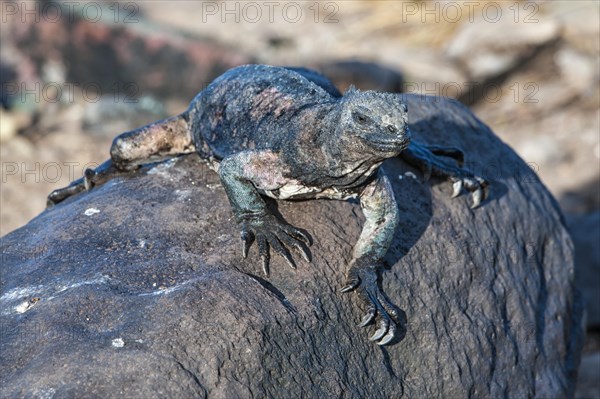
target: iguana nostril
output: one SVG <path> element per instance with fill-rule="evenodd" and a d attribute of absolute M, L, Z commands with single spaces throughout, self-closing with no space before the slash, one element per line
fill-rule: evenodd
<path fill-rule="evenodd" d="M 395 133 L 397 132 L 397 128 L 396 127 L 392 125 L 388 125 L 387 127 L 388 131 L 392 132 L 390 133 Z"/>

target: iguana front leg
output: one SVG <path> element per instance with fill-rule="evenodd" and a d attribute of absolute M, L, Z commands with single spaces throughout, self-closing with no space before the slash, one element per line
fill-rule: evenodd
<path fill-rule="evenodd" d="M 243 256 L 247 257 L 248 251 L 253 242 L 256 241 L 264 272 L 268 277 L 269 273 L 270 248 L 283 257 L 292 268 L 297 267 L 286 246 L 296 249 L 304 258 L 308 262 L 310 258 L 308 249 L 309 239 L 302 231 L 280 220 L 270 213 L 258 190 L 276 190 L 285 185 L 289 180 L 282 175 L 285 168 L 280 158 L 276 153 L 269 151 L 245 151 L 227 157 L 220 163 L 218 172 L 232 207 L 233 212 L 241 228 L 242 250 Z"/>
<path fill-rule="evenodd" d="M 449 179 L 453 184 L 453 198 L 459 196 L 464 186 L 472 195 L 473 203 L 471 207 L 476 209 L 487 196 L 487 188 L 488 184 L 486 180 L 461 167 L 464 161 L 464 155 L 459 149 L 447 147 L 427 146 L 412 141 L 408 147 L 400 153 L 400 157 L 407 162 L 421 169 L 427 181 L 431 175 Z M 458 165 L 452 163 L 442 157 L 454 159 Z"/>
<path fill-rule="evenodd" d="M 378 270 L 382 268 L 383 259 L 392 241 L 398 223 L 399 213 L 392 189 L 388 179 L 380 169 L 376 178 L 364 188 L 360 195 L 360 202 L 366 221 L 358 241 L 354 249 L 346 284 L 340 291 L 345 292 L 356 290 L 359 298 L 368 311 L 359 326 L 365 326 L 371 323 L 378 313 L 380 319 L 379 328 L 369 340 L 379 340 L 378 345 L 385 345 L 393 339 L 397 329 L 397 324 L 400 324 L 398 309 L 386 299 L 378 285 Z"/>

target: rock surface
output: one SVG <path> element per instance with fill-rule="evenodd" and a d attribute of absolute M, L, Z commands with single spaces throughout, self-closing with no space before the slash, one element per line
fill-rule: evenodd
<path fill-rule="evenodd" d="M 447 47 L 447 55 L 459 62 L 466 70 L 470 77 L 480 82 L 496 77 L 508 71 L 530 56 L 541 47 L 547 45 L 558 38 L 560 33 L 559 24 L 552 20 L 520 21 L 516 22 L 510 18 L 501 18 L 497 20 L 491 20 L 484 17 L 477 20 L 472 23 L 464 23 L 459 31 Z M 503 40 L 498 40 L 499 36 Z"/>
<path fill-rule="evenodd" d="M 5 20 L 2 44 L 8 59 L 7 66 L 16 69 L 15 76 L 9 80 L 10 86 L 2 87 L 2 98 L 6 95 L 4 91 L 9 89 L 9 102 L 22 107 L 24 102 L 31 108 L 39 107 L 40 97 L 45 102 L 72 102 L 69 96 L 80 87 L 85 89 L 88 103 L 96 103 L 102 93 L 121 105 L 127 102 L 127 98 L 137 98 L 150 94 L 159 97 L 180 96 L 184 98 L 191 98 L 223 72 L 237 65 L 253 62 L 253 58 L 237 50 L 201 36 L 189 37 L 167 28 L 148 22 L 139 12 L 137 5 L 130 5 L 135 11 L 125 12 L 130 22 L 121 20 L 122 24 L 94 21 L 86 15 L 85 8 L 78 3 L 72 13 L 62 10 L 63 18 L 45 19 L 44 6 L 31 4 L 31 9 L 43 12 L 41 16 L 25 18 L 15 14 Z M 113 5 L 96 3 L 93 7 L 106 16 L 116 12 Z M 36 84 L 44 89 L 37 89 L 37 96 L 22 94 L 27 90 L 32 91 Z M 60 92 L 54 95 L 50 90 L 59 86 Z M 175 76 L 186 76 L 176 80 Z"/>
<path fill-rule="evenodd" d="M 577 215 L 573 215 L 568 217 L 569 230 L 574 242 L 576 267 L 579 284 L 585 300 L 585 306 L 587 313 L 587 326 L 596 329 L 600 328 L 600 248 L 598 244 L 600 241 L 600 210 L 589 214 Z"/>
<path fill-rule="evenodd" d="M 461 147 L 473 169 L 493 180 L 490 200 L 473 212 L 465 196 L 450 200 L 448 184 L 424 184 L 418 172 L 394 158 L 384 165 L 395 189 L 402 219 L 387 259 L 389 267 L 383 274 L 383 288 L 391 300 L 406 312 L 407 330 L 401 340 L 381 349 L 366 340 L 369 332 L 355 327 L 361 316 L 352 294 L 338 294 L 353 244 L 359 235 L 362 219 L 358 204 L 331 201 L 279 202 L 276 206 L 287 221 L 306 230 L 314 237 L 313 262 L 294 271 L 274 257 L 269 281 L 263 279 L 254 250 L 246 261 L 240 256 L 239 234 L 218 178 L 194 154 L 149 167 L 61 203 L 0 240 L 2 271 L 0 298 L 0 397 L 279 397 L 529 397 L 560 398 L 573 394 L 582 337 L 582 307 L 574 283 L 573 247 L 554 199 L 520 159 L 467 110 L 455 101 L 408 96 L 411 128 L 417 138 L 428 143 Z"/>
<path fill-rule="evenodd" d="M 402 74 L 395 70 L 372 62 L 363 62 L 355 60 L 346 60 L 344 61 L 332 62 L 314 66 L 314 68 L 330 79 L 342 93 L 346 91 L 352 85 L 361 90 L 373 90 L 383 92 L 399 93 L 403 91 L 403 79 Z"/>

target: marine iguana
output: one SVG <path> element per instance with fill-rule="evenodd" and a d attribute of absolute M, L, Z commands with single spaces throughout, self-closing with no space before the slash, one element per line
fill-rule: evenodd
<path fill-rule="evenodd" d="M 390 183 L 380 166 L 385 159 L 397 156 L 431 174 L 450 179 L 453 183 L 453 198 L 465 187 L 472 193 L 474 208 L 485 198 L 487 182 L 462 168 L 463 153 L 456 148 L 426 147 L 411 140 L 408 124 L 408 108 L 395 94 L 350 89 L 342 95 L 328 79 L 311 69 L 248 65 L 231 69 L 216 79 L 195 97 L 186 111 L 181 114 L 117 136 L 110 149 L 111 158 L 94 170 L 86 170 L 83 177 L 65 188 L 53 191 L 48 198 L 49 206 L 106 181 L 116 173 L 131 170 L 158 158 L 166 158 L 196 151 L 217 171 L 241 230 L 242 253 L 245 258 L 252 244 L 256 242 L 264 273 L 269 274 L 270 248 L 284 258 L 291 267 L 296 267 L 289 249 L 296 251 L 309 262 L 309 237 L 303 231 L 280 220 L 269 211 L 262 195 L 278 199 L 302 199 L 325 198 L 343 200 L 358 197 L 366 221 L 354 250 L 342 293 L 355 290 L 367 311 L 359 326 L 367 326 L 379 315 L 379 327 L 370 339 L 383 346 L 392 340 L 400 322 L 398 309 L 386 299 L 377 283 L 377 275 L 396 229 L 399 213 Z M 456 159 L 457 166 L 441 156 Z"/>

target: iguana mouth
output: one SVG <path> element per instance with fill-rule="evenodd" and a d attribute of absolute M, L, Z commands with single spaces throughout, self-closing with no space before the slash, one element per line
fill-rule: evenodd
<path fill-rule="evenodd" d="M 391 152 L 395 152 L 399 153 L 407 148 L 410 142 L 411 134 L 407 126 L 406 125 L 395 134 L 380 134 L 360 135 L 359 138 L 369 146 L 379 151 L 388 153 Z"/>
<path fill-rule="evenodd" d="M 410 138 L 408 135 L 398 139 L 384 140 L 377 140 L 362 138 L 369 146 L 374 148 L 379 151 L 386 152 L 400 152 L 407 148 L 410 142 Z"/>

